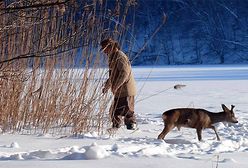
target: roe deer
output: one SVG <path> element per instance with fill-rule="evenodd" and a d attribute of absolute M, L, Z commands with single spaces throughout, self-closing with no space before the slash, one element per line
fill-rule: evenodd
<path fill-rule="evenodd" d="M 202 140 L 202 129 L 209 128 L 213 129 L 215 132 L 218 141 L 220 140 L 219 136 L 215 128 L 212 124 L 219 122 L 225 122 L 238 123 L 237 119 L 235 117 L 233 110 L 235 106 L 231 104 L 231 110 L 229 110 L 223 103 L 222 106 L 223 111 L 221 112 L 216 113 L 210 112 L 204 109 L 186 108 L 171 109 L 163 113 L 162 118 L 164 122 L 164 128 L 163 130 L 158 137 L 158 139 L 164 139 L 164 138 L 169 131 L 170 131 L 175 127 L 177 127 L 180 131 L 180 127 L 184 127 L 195 128 L 197 132 L 199 142 L 200 141 Z"/>

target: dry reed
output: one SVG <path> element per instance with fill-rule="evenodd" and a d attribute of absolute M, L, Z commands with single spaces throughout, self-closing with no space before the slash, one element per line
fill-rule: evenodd
<path fill-rule="evenodd" d="M 91 131 L 103 132 L 105 126 L 108 125 L 108 113 L 107 108 L 109 104 L 110 96 L 101 94 L 101 87 L 106 77 L 106 69 L 102 68 L 103 62 L 102 55 L 98 52 L 100 42 L 103 38 L 111 36 L 122 42 L 128 38 L 126 34 L 128 30 L 126 24 L 126 19 L 129 8 L 135 6 L 135 1 L 131 0 L 125 1 L 123 10 L 118 0 L 112 6 L 108 1 L 98 0 L 73 1 L 71 0 L 48 0 L 30 1 L 20 0 L 18 1 L 8 1 L 0 2 L 0 127 L 2 132 L 41 133 L 66 134 L 79 134 Z"/>

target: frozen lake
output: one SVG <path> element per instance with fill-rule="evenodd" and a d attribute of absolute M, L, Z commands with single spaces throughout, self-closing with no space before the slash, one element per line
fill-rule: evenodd
<path fill-rule="evenodd" d="M 147 80 L 152 81 L 176 81 L 209 80 L 248 80 L 248 65 L 192 65 L 183 65 L 181 66 L 175 66 L 153 67 L 145 67 L 141 68 L 139 67 L 135 68 L 134 66 L 134 71 L 136 76 L 136 80 L 141 81 Z"/>

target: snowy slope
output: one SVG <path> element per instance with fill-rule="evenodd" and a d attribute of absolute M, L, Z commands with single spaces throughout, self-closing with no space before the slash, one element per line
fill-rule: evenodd
<path fill-rule="evenodd" d="M 247 111 L 248 99 L 248 66 L 229 66 L 197 66 L 193 67 L 187 66 L 179 67 L 175 66 L 154 68 L 150 67 L 134 68 L 134 71 L 137 82 L 139 93 L 136 99 L 136 110 L 139 130 L 135 131 L 126 130 L 124 126 L 119 129 L 114 135 L 105 134 L 100 136 L 93 132 L 84 135 L 80 137 L 63 137 L 51 135 L 34 135 L 0 134 L 0 167 L 39 167 L 37 168 L 46 167 L 118 167 L 122 168 L 130 166 L 141 167 L 200 167 L 217 167 L 231 168 L 235 167 L 244 168 L 248 166 L 246 159 L 248 156 L 248 115 Z M 239 122 L 238 124 L 219 123 L 215 125 L 222 141 L 218 142 L 213 131 L 208 129 L 203 131 L 203 142 L 198 142 L 195 129 L 182 128 L 181 131 L 174 129 L 165 137 L 165 141 L 155 139 L 164 127 L 161 118 L 161 114 L 166 110 L 177 107 L 197 107 L 204 108 L 210 111 L 217 112 L 222 110 L 220 105 L 224 103 L 229 107 L 233 104 L 236 106 L 234 110 Z M 187 86 L 177 90 L 172 87 L 177 84 L 183 84 Z"/>

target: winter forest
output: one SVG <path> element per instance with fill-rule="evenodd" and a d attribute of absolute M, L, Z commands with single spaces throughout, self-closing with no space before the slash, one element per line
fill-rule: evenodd
<path fill-rule="evenodd" d="M 141 0 L 137 6 L 137 10 L 135 12 L 135 18 L 134 33 L 136 40 L 134 43 L 134 47 L 133 52 L 137 52 L 142 45 L 147 42 L 147 46 L 138 58 L 134 61 L 136 65 L 149 64 L 158 64 L 162 65 L 171 64 L 214 64 L 237 63 L 246 63 L 248 59 L 247 53 L 248 49 L 248 40 L 247 36 L 248 32 L 248 22 L 247 17 L 248 1 L 244 0 L 167 0 L 169 1 L 159 0 L 154 1 L 146 0 Z M 167 14 L 167 20 L 164 24 L 152 38 L 152 35 L 156 29 L 162 22 L 163 13 Z"/>

